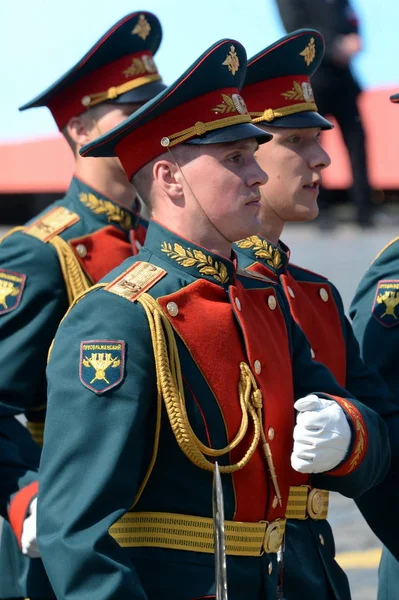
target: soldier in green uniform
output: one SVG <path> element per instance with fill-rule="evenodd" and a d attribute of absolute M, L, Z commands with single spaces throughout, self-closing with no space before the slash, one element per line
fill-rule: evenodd
<path fill-rule="evenodd" d="M 258 144 L 271 138 L 252 124 L 240 92 L 246 74 L 246 50 L 235 40 L 222 40 L 210 48 L 170 87 L 113 130 L 81 151 L 85 156 L 117 156 L 152 214 L 144 247 L 77 301 L 61 324 L 55 338 L 48 366 L 48 408 L 41 465 L 38 517 L 39 543 L 45 565 L 57 597 L 66 599 L 95 597 L 99 600 L 173 598 L 177 600 L 215 598 L 215 574 L 213 560 L 212 477 L 215 458 L 222 473 L 225 502 L 227 567 L 230 599 L 275 599 L 277 586 L 277 551 L 283 539 L 292 463 L 299 472 L 314 473 L 314 485 L 354 495 L 378 482 L 386 471 L 390 453 L 383 421 L 340 387 L 324 366 L 311 360 L 309 345 L 292 319 L 277 286 L 267 279 L 238 271 L 231 243 L 258 231 L 259 189 L 267 178 L 254 157 Z M 144 141 L 140 154 L 134 151 L 139 139 Z"/>
<path fill-rule="evenodd" d="M 1 339 L 0 368 L 2 374 L 0 388 L 0 414 L 7 414 L 9 405 L 15 411 L 25 411 L 29 428 L 36 442 L 41 443 L 45 416 L 46 392 L 45 370 L 48 350 L 59 322 L 76 295 L 87 289 L 127 257 L 138 252 L 137 242 L 143 243 L 142 220 L 136 210 L 134 190 L 117 159 L 85 160 L 78 153 L 83 145 L 122 121 L 146 101 L 165 88 L 153 59 L 161 42 L 162 32 L 159 21 L 152 13 L 133 12 L 119 21 L 97 42 L 81 60 L 47 90 L 20 110 L 47 105 L 75 156 L 75 173 L 66 195 L 25 226 L 11 231 L 0 244 L 0 335 Z M 20 552 L 12 531 L 6 526 L 3 531 L 0 555 L 0 597 L 4 599 L 53 597 L 40 560 L 31 561 Z"/>
<path fill-rule="evenodd" d="M 3 524 L 3 528 L 8 527 L 8 522 L 15 535 L 20 542 L 24 554 L 32 558 L 37 558 L 39 554 L 36 538 L 36 516 L 38 485 L 38 476 L 37 469 L 40 458 L 40 447 L 36 444 L 27 428 L 11 415 L 7 416 L 3 415 L 0 421 L 0 513 L 7 520 L 7 524 Z"/>
<path fill-rule="evenodd" d="M 359 343 L 364 361 L 380 372 L 397 399 L 399 394 L 399 377 L 397 371 L 397 352 L 399 313 L 398 305 L 399 301 L 399 238 L 394 238 L 377 255 L 361 280 L 350 308 L 350 315 L 353 320 L 353 328 Z M 399 489 L 397 484 L 398 464 L 393 461 L 389 476 L 378 486 L 362 497 L 359 503 L 369 522 L 385 546 L 383 552 L 379 572 L 379 581 L 378 600 L 393 600 L 398 597 L 399 581 L 399 544 L 396 525 L 398 517 L 397 508 L 399 500 Z M 399 103 L 399 94 L 394 94 L 389 99 L 394 103 Z M 375 510 L 376 502 L 382 506 L 380 511 Z"/>
<path fill-rule="evenodd" d="M 338 382 L 365 404 L 379 411 L 392 422 L 399 423 L 399 409 L 381 377 L 361 361 L 358 345 L 345 314 L 342 300 L 335 286 L 323 276 L 304 269 L 290 262 L 290 249 L 279 240 L 286 222 L 313 220 L 318 214 L 317 198 L 323 169 L 331 163 L 329 157 L 320 144 L 320 131 L 333 126 L 318 113 L 313 98 L 310 77 L 318 68 L 324 54 L 324 40 L 316 30 L 298 30 L 282 38 L 249 60 L 245 84 L 242 93 L 254 122 L 273 135 L 272 142 L 258 150 L 258 160 L 269 176 L 268 182 L 261 188 L 262 196 L 259 233 L 237 242 L 235 248 L 240 266 L 280 282 L 294 318 L 310 341 L 312 357 L 328 366 Z M 334 559 L 334 543 L 332 531 L 327 521 L 328 492 L 312 489 L 312 477 L 297 472 L 292 479 L 290 492 L 293 500 L 301 490 L 311 498 L 324 498 L 324 511 L 315 511 L 309 501 L 307 510 L 300 515 L 288 506 L 284 570 L 284 597 L 288 600 L 304 598 L 303 589 L 306 589 L 306 600 L 320 600 L 325 599 L 350 600 L 350 590 L 346 576 Z"/>
<path fill-rule="evenodd" d="M 28 508 L 35 496 L 32 492 L 34 487 L 37 489 L 37 476 L 36 467 L 38 463 L 40 450 L 33 442 L 29 432 L 11 415 L 0 420 L 0 515 L 5 518 L 15 517 L 15 525 L 23 528 L 24 518 L 17 522 L 17 516 L 23 503 L 22 496 L 29 493 L 29 504 L 23 508 Z M 18 493 L 23 490 L 23 494 Z"/>

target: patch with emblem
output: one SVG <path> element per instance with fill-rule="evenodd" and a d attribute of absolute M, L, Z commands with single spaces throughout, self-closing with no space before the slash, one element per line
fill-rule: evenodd
<path fill-rule="evenodd" d="M 22 295 L 25 285 L 26 279 L 26 275 L 19 273 L 3 269 L 0 269 L 0 315 L 5 314 L 14 310 L 18 307 L 21 301 Z"/>
<path fill-rule="evenodd" d="M 389 328 L 399 324 L 399 280 L 380 280 L 378 284 L 373 307 L 372 310 L 373 317 L 385 327 Z"/>
<path fill-rule="evenodd" d="M 120 340 L 90 340 L 81 342 L 80 353 L 80 361 L 79 365 L 80 379 L 83 385 L 92 391 L 101 394 L 116 386 L 123 380 L 125 372 L 125 342 Z"/>

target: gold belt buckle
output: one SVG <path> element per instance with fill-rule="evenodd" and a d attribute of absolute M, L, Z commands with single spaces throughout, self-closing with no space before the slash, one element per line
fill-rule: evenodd
<path fill-rule="evenodd" d="M 277 553 L 279 548 L 282 543 L 285 530 L 286 519 L 276 519 L 268 524 L 266 529 L 265 536 L 263 544 L 264 551 L 267 553 Z"/>
<path fill-rule="evenodd" d="M 316 488 L 310 490 L 308 495 L 307 506 L 307 510 L 308 514 L 312 519 L 316 520 L 325 519 L 328 508 L 328 492 Z"/>

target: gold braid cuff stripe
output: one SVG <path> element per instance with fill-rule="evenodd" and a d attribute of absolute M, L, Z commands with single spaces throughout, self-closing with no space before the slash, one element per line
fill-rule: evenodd
<path fill-rule="evenodd" d="M 87 95 L 82 98 L 82 105 L 88 108 L 109 100 L 115 99 L 119 96 L 127 92 L 152 82 L 162 80 L 159 74 L 152 74 L 150 75 L 146 75 L 124 83 L 118 86 L 110 87 L 107 91 L 95 93 L 91 95 Z"/>
<path fill-rule="evenodd" d="M 246 123 L 251 123 L 251 118 L 249 114 L 239 115 L 231 116 L 209 122 L 204 122 L 198 121 L 193 126 L 179 132 L 166 136 L 161 139 L 161 145 L 165 147 L 171 147 L 195 136 L 201 136 L 208 132 L 220 129 L 237 124 Z"/>
<path fill-rule="evenodd" d="M 180 514 L 155 512 L 129 512 L 109 528 L 109 533 L 121 547 L 156 547 L 214 554 L 214 524 L 211 518 Z M 274 521 L 253 523 L 224 520 L 226 547 L 226 554 L 240 556 L 261 556 L 264 552 L 275 553 L 281 544 L 285 530 L 286 519 L 278 519 Z"/>
<path fill-rule="evenodd" d="M 299 103 L 292 106 L 287 106 L 275 109 L 266 109 L 262 112 L 250 112 L 252 119 L 252 123 L 258 123 L 263 121 L 270 122 L 278 118 L 302 112 L 312 111 L 313 112 L 317 112 L 317 107 L 315 103 L 308 102 L 306 103 Z"/>

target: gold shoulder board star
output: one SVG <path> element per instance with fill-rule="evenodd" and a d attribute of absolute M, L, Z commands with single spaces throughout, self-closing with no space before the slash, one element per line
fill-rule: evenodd
<path fill-rule="evenodd" d="M 227 66 L 230 72 L 231 72 L 233 76 L 239 69 L 240 64 L 239 59 L 234 46 L 233 45 L 230 47 L 230 51 L 222 65 Z"/>
<path fill-rule="evenodd" d="M 151 29 L 151 27 L 149 23 L 143 14 L 140 16 L 138 21 L 131 33 L 134 34 L 138 35 L 142 40 L 146 39 L 150 33 Z"/>
<path fill-rule="evenodd" d="M 312 63 L 316 56 L 315 41 L 314 37 L 313 36 L 308 44 L 300 54 L 302 56 L 303 56 L 307 66 L 308 66 Z"/>

